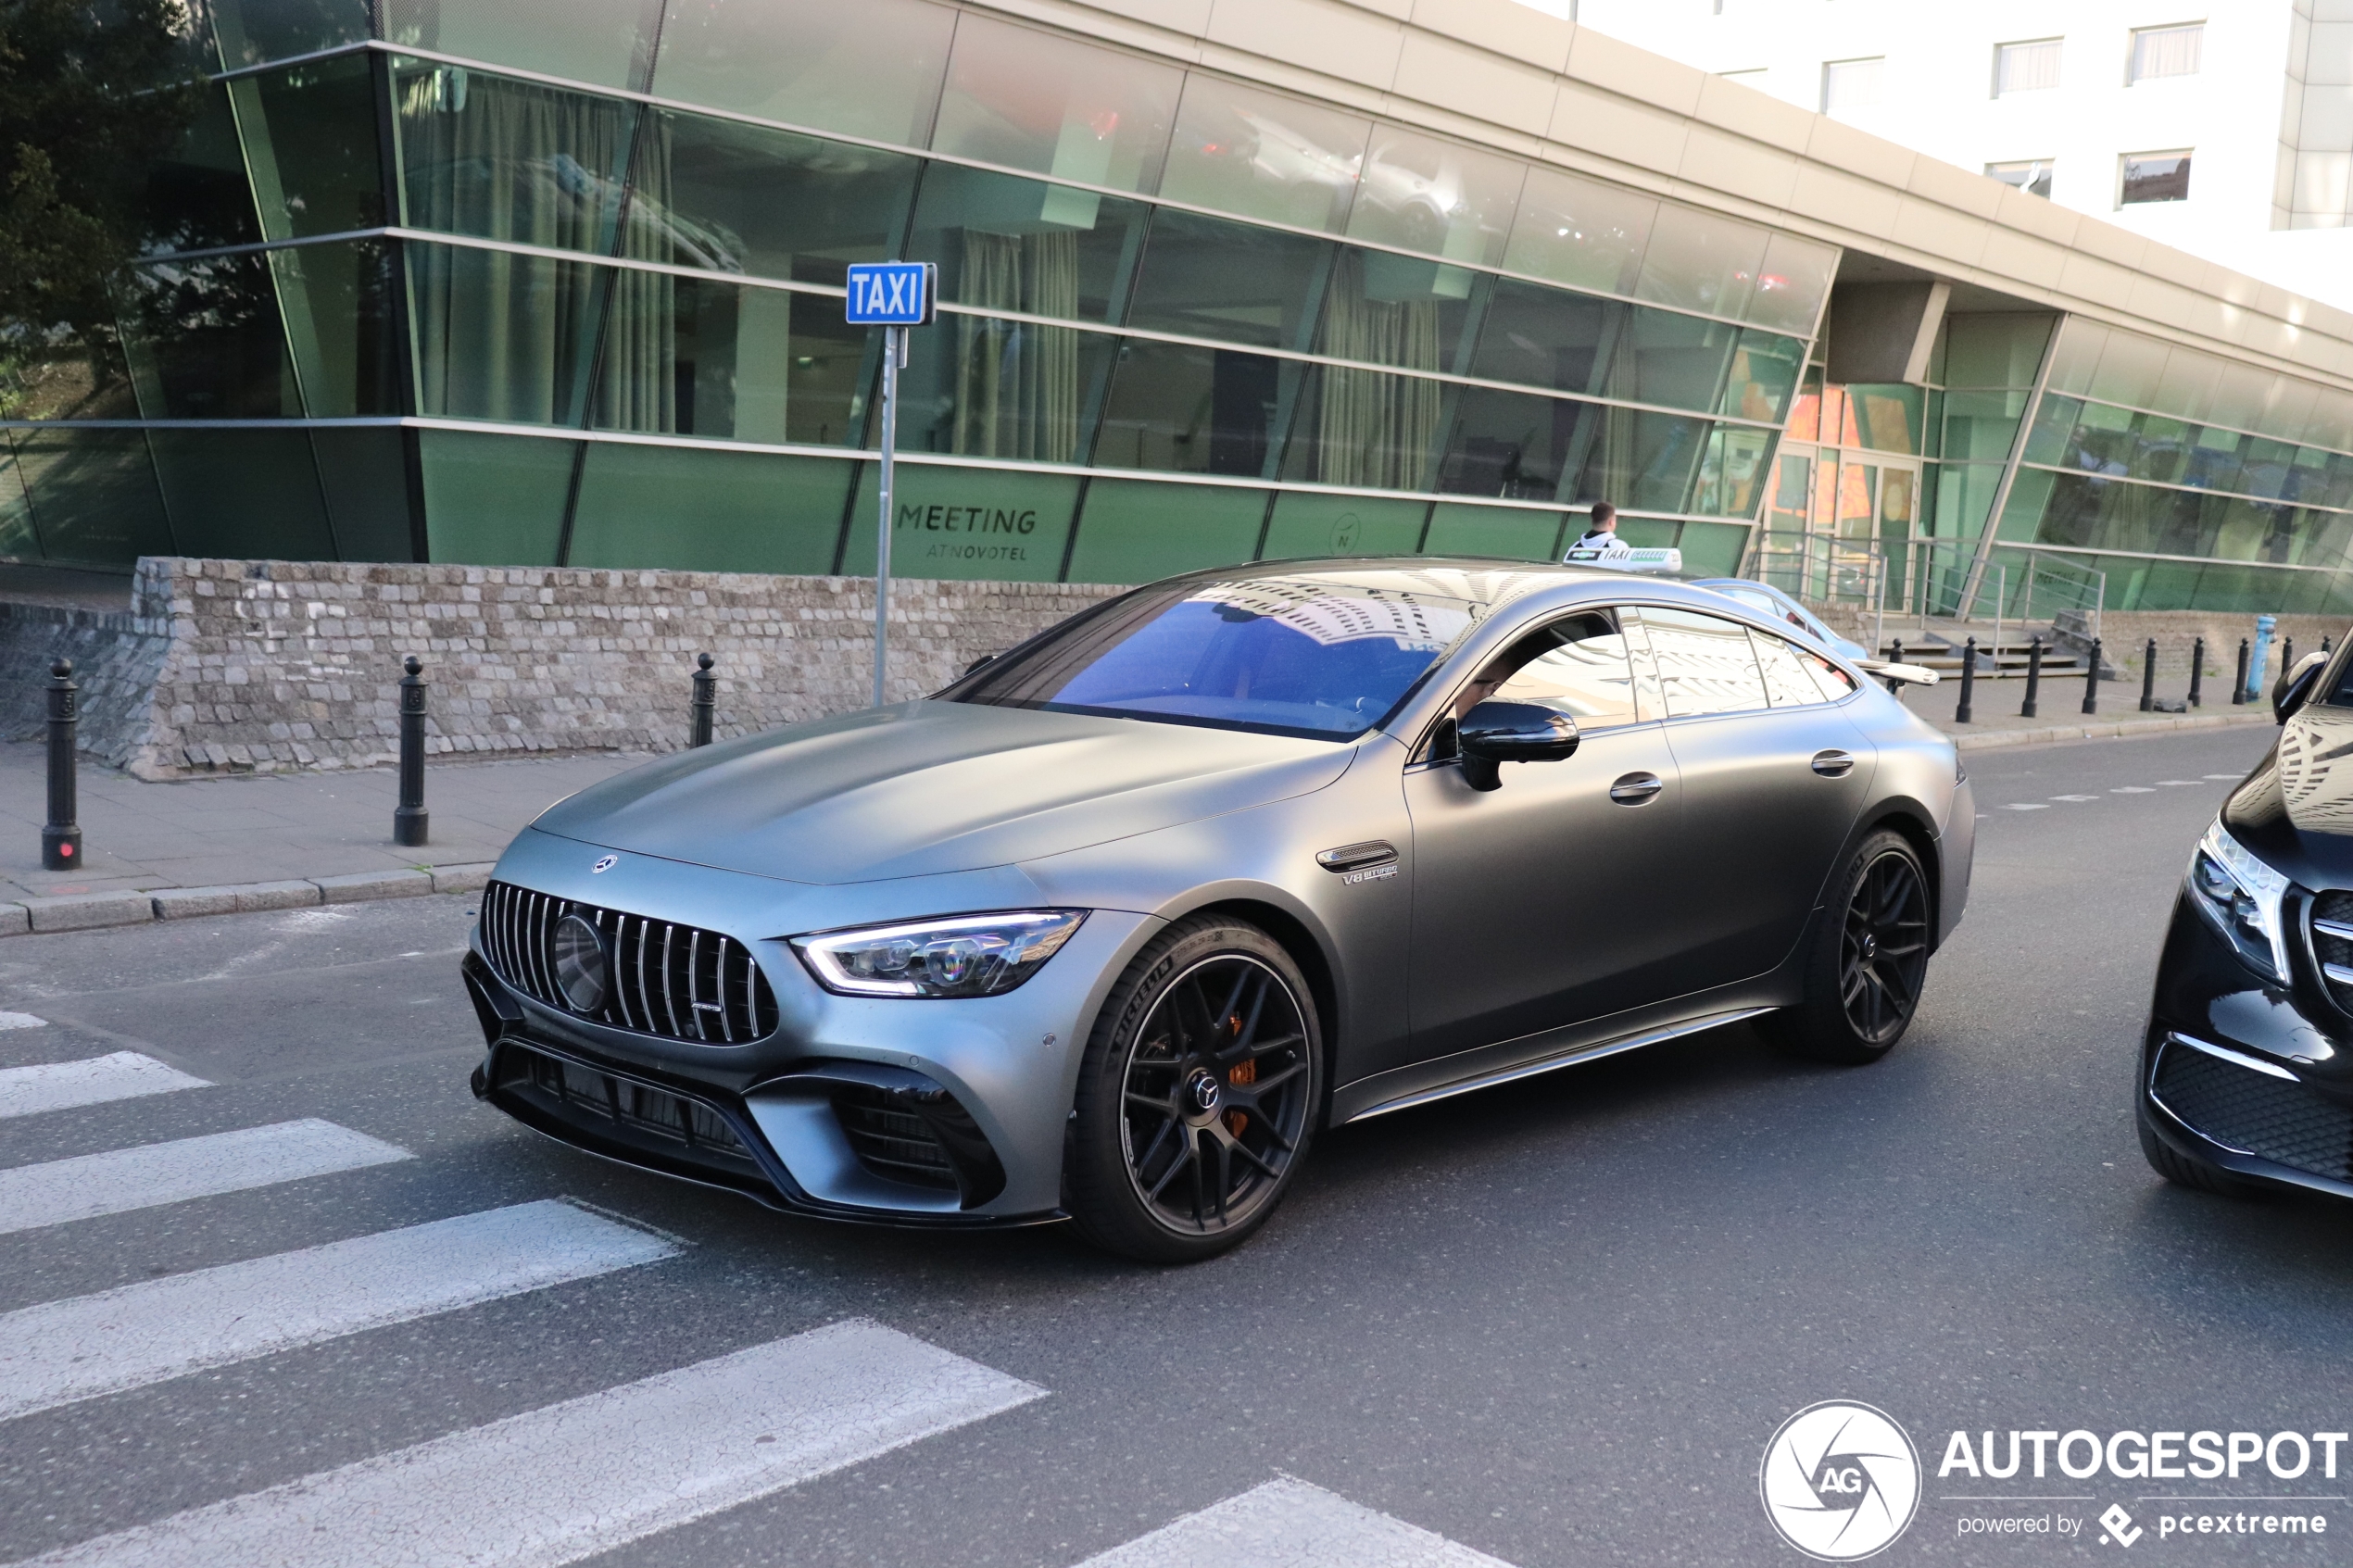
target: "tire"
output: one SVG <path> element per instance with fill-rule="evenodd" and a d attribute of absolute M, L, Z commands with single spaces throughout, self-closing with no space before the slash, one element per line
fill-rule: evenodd
<path fill-rule="evenodd" d="M 1210 916 L 1179 921 L 1145 947 L 1107 997 L 1082 1058 L 1065 1161 L 1065 1204 L 1081 1236 L 1098 1248 L 1139 1261 L 1170 1264 L 1202 1261 L 1231 1249 L 1265 1223 L 1306 1158 L 1320 1112 L 1324 1083 L 1322 1040 L 1310 989 L 1288 952 L 1263 930 L 1237 920 Z"/>
<path fill-rule="evenodd" d="M 2145 1159 L 2155 1173 L 2171 1184 L 2227 1198 L 2248 1200 L 2264 1195 L 2260 1185 L 2236 1175 L 2204 1160 L 2177 1151 L 2164 1141 L 2152 1124 L 2145 1097 L 2136 1097 L 2136 1127 Z"/>
<path fill-rule="evenodd" d="M 1835 1064 L 1860 1065 L 1879 1060 L 1901 1039 L 1916 1011 L 1927 967 L 1931 933 L 1928 883 L 1918 854 L 1900 834 L 1881 829 L 1871 834 L 1851 853 L 1837 877 L 1804 967 L 1805 1000 L 1759 1020 L 1759 1029 L 1772 1044 L 1796 1057 Z"/>

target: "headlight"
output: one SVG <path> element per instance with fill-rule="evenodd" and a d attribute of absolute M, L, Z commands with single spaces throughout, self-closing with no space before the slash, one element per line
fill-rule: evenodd
<path fill-rule="evenodd" d="M 2290 880 L 2259 859 L 2236 840 L 2218 819 L 2202 838 L 2193 858 L 2187 881 L 2196 904 L 2217 925 L 2252 966 L 2284 984 L 2288 975 L 2282 903 Z"/>
<path fill-rule="evenodd" d="M 1063 947 L 1086 918 L 1085 910 L 1041 910 L 968 915 L 792 937 L 792 945 L 822 985 L 838 994 L 883 997 L 969 997 L 1003 994 L 1023 984 Z"/>

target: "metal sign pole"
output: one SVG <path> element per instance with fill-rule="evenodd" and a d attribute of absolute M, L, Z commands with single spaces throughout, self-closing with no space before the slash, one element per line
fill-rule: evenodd
<path fill-rule="evenodd" d="M 885 329 L 875 598 L 874 707 L 883 707 L 887 700 L 887 622 L 894 511 L 896 422 L 899 372 L 909 364 L 909 327 L 930 325 L 935 319 L 937 281 L 933 263 L 851 263 L 847 270 L 845 317 L 848 325 L 879 326 Z"/>
<path fill-rule="evenodd" d="M 885 341 L 876 571 L 873 707 L 886 706 L 886 691 L 888 596 L 891 564 L 896 417 L 898 392 L 898 373 L 906 359 L 907 329 L 894 326 L 885 328 Z"/>

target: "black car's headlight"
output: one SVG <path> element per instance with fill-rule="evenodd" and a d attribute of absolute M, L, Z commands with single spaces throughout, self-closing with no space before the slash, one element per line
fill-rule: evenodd
<path fill-rule="evenodd" d="M 1085 910 L 1035 910 L 967 915 L 815 934 L 791 938 L 791 943 L 822 986 L 838 994 L 873 997 L 972 997 L 1002 994 L 1022 985 L 1065 944 L 1086 918 Z"/>
<path fill-rule="evenodd" d="M 2253 968 L 2283 983 L 2288 978 L 2283 903 L 2290 880 L 2256 857 L 2233 837 L 2219 818 L 2202 838 L 2193 857 L 2187 880 L 2194 901 Z"/>

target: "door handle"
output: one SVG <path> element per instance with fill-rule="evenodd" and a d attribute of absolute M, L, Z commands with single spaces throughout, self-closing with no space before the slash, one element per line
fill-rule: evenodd
<path fill-rule="evenodd" d="M 1836 749 L 1827 749 L 1816 754 L 1811 760 L 1811 768 L 1817 774 L 1830 778 L 1844 777 L 1854 767 L 1855 759 L 1849 753 Z"/>
<path fill-rule="evenodd" d="M 1640 806 L 1655 797 L 1663 788 L 1663 783 L 1657 775 L 1642 771 L 1623 775 L 1613 783 L 1609 790 L 1609 797 L 1616 803 L 1629 806 Z"/>

